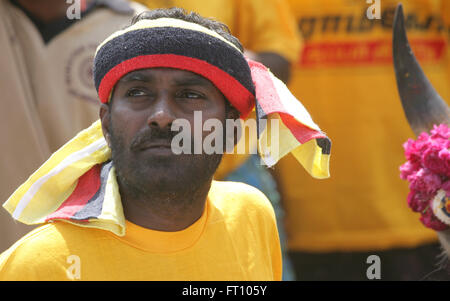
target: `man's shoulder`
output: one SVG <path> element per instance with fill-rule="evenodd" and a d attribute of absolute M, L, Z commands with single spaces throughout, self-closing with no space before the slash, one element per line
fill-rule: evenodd
<path fill-rule="evenodd" d="M 253 186 L 247 184 L 242 182 L 226 181 L 221 181 L 213 180 L 211 187 L 211 191 L 215 194 L 225 194 L 228 199 L 232 198 L 234 199 L 245 200 L 252 203 L 259 204 L 263 204 L 270 205 L 270 202 L 264 194 L 258 189 Z"/>
<path fill-rule="evenodd" d="M 10 251 L 14 251 L 26 247 L 38 247 L 45 246 L 49 247 L 58 244 L 65 243 L 67 240 L 67 236 L 75 234 L 78 232 L 83 231 L 82 228 L 66 222 L 57 221 L 53 222 L 50 222 L 40 226 L 32 230 L 21 238 L 15 243 L 5 252 Z"/>
<path fill-rule="evenodd" d="M 209 197 L 212 203 L 218 208 L 223 211 L 231 211 L 236 213 L 246 211 L 248 215 L 249 210 L 258 214 L 265 213 L 264 215 L 271 218 L 275 218 L 273 206 L 265 195 L 258 189 L 250 185 L 241 182 L 223 181 L 213 181 Z"/>
<path fill-rule="evenodd" d="M 234 182 L 223 182 L 217 181 L 213 183 L 212 192 L 209 197 L 209 205 L 210 207 L 208 219 L 210 233 L 214 233 L 215 237 L 228 237 L 233 243 L 231 244 L 240 250 L 245 254 L 249 252 L 256 256 L 260 256 L 261 261 L 272 262 L 267 265 L 276 265 L 279 270 L 278 264 L 281 263 L 279 250 L 280 246 L 275 215 L 272 205 L 265 195 L 257 189 L 247 184 Z M 279 276 L 275 276 L 274 279 L 281 279 L 281 271 Z M 272 254 L 269 259 L 266 254 Z"/>
<path fill-rule="evenodd" d="M 61 275 L 65 275 L 66 264 L 68 256 L 72 255 L 74 248 L 77 249 L 88 243 L 90 236 L 95 236 L 95 232 L 101 230 L 89 229 L 63 222 L 55 222 L 42 225 L 33 230 L 24 236 L 0 255 L 0 280 L 32 280 L 60 278 Z"/>
<path fill-rule="evenodd" d="M 45 224 L 45 225 L 38 227 L 27 234 L 20 239 L 0 255 L 0 280 L 30 280 L 25 272 L 26 269 L 32 267 L 36 264 L 36 261 L 42 262 L 41 260 L 42 254 L 48 255 L 50 250 L 54 248 L 53 244 L 58 241 L 54 239 L 56 233 L 53 224 Z"/>
<path fill-rule="evenodd" d="M 25 246 L 34 246 L 42 241 L 43 238 L 49 237 L 53 237 L 55 233 L 55 228 L 53 224 L 49 223 L 37 227 L 29 232 L 12 245 L 12 246 L 0 255 L 0 258 L 3 259 L 5 255 L 13 253 L 13 252 L 22 248 Z"/>

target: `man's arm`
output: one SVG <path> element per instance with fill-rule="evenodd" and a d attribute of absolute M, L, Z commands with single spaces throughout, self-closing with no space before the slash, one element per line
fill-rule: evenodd
<path fill-rule="evenodd" d="M 276 53 L 272 52 L 262 52 L 256 53 L 252 51 L 246 50 L 245 55 L 252 60 L 260 62 L 270 69 L 272 73 L 286 84 L 287 84 L 290 78 L 291 70 L 291 63 L 287 59 L 280 55 Z"/>
<path fill-rule="evenodd" d="M 294 17 L 290 12 L 288 3 L 284 0 L 240 0 L 235 3 L 236 14 L 234 27 L 236 36 L 240 39 L 245 49 L 246 56 L 262 63 L 270 69 L 272 73 L 284 82 L 288 83 L 290 76 L 291 66 L 296 63 L 301 46 L 301 39 L 297 29 Z"/>

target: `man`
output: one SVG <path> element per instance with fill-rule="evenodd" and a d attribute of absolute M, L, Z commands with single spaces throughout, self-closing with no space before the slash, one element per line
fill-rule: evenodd
<path fill-rule="evenodd" d="M 286 229 L 288 237 L 288 247 L 299 280 L 367 280 L 366 272 L 370 265 L 366 262 L 369 255 L 379 255 L 381 263 L 381 280 L 417 280 L 431 270 L 439 250 L 435 233 L 421 225 L 418 215 L 409 210 L 406 201 L 409 186 L 399 178 L 398 168 L 404 161 L 404 153 L 401 145 L 413 134 L 406 122 L 398 96 L 392 63 L 392 23 L 396 5 L 399 1 L 387 0 L 375 1 L 371 4 L 358 0 L 307 0 L 303 1 L 291 0 L 292 9 L 303 37 L 304 45 L 299 63 L 292 72 L 292 79 L 289 86 L 295 95 L 301 96 L 311 113 L 337 142 L 333 154 L 332 177 L 315 185 L 293 162 L 292 158 L 287 157 L 281 161 L 276 169 L 280 177 L 282 199 L 286 215 Z M 448 103 L 450 96 L 449 72 L 450 68 L 450 54 L 448 29 L 450 24 L 450 2 L 445 0 L 429 0 L 419 1 L 409 0 L 404 2 L 406 24 L 412 47 L 425 72 L 436 89 Z M 382 4 L 376 8 L 375 2 Z"/>
<path fill-rule="evenodd" d="M 0 112 L 1 125 L 0 130 L 0 138 L 4 141 L 9 141 L 2 146 L 0 164 L 1 168 L 0 199 L 4 202 L 17 186 L 21 183 L 58 148 L 82 129 L 88 126 L 98 118 L 98 104 L 95 88 L 92 83 L 92 62 L 96 46 L 112 32 L 126 25 L 135 13 L 143 10 L 143 6 L 123 0 L 103 1 L 98 0 L 74 1 L 72 5 L 60 0 L 0 0 L 0 64 L 2 72 L 0 76 L 0 86 L 2 101 L 6 106 Z M 5 212 L 0 211 L 0 253 L 32 228 L 13 222 Z"/>
<path fill-rule="evenodd" d="M 14 193 L 4 205 L 15 219 L 31 224 L 47 222 L 18 242 L 0 256 L 0 280 L 61 280 L 70 279 L 95 280 L 281 280 L 281 253 L 273 208 L 261 192 L 244 184 L 211 181 L 221 158 L 221 153 L 175 154 L 173 140 L 178 133 L 172 131 L 175 123 L 183 119 L 194 132 L 211 120 L 235 119 L 249 114 L 259 99 L 256 107 L 259 123 L 279 116 L 292 129 L 291 136 L 280 136 L 280 149 L 295 152 L 311 175 L 319 178 L 328 176 L 329 140 L 312 121 L 309 116 L 283 85 L 262 65 L 245 59 L 240 43 L 220 23 L 175 8 L 148 12 L 134 19 L 132 26 L 111 35 L 97 49 L 94 65 L 94 80 L 102 105 L 100 109 L 101 124 L 97 122 L 63 146 Z M 279 159 L 270 146 L 262 149 L 265 160 L 274 163 Z M 197 139 L 195 135 L 189 146 L 195 149 Z M 195 118 L 197 112 L 203 116 L 200 125 Z M 259 128 L 260 137 L 265 137 L 266 129 Z M 201 140 L 210 134 L 202 131 Z"/>

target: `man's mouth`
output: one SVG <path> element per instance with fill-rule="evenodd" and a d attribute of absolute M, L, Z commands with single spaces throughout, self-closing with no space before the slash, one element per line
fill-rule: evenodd
<path fill-rule="evenodd" d="M 144 138 L 137 139 L 132 143 L 130 148 L 132 152 L 139 153 L 143 152 L 148 153 L 156 154 L 173 155 L 182 153 L 180 150 L 180 146 L 176 145 L 176 143 L 172 145 L 173 137 L 142 137 Z"/>
<path fill-rule="evenodd" d="M 161 149 L 166 148 L 171 149 L 171 144 L 169 143 L 146 143 L 142 145 L 137 149 L 141 150 L 154 149 Z"/>
<path fill-rule="evenodd" d="M 170 141 L 149 141 L 147 142 L 142 143 L 135 149 L 138 151 L 143 152 L 143 151 L 151 153 L 157 155 L 173 155 L 173 154 Z"/>

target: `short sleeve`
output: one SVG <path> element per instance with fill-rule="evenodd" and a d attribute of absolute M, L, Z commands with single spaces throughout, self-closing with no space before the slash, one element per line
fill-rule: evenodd
<path fill-rule="evenodd" d="M 235 0 L 235 8 L 234 29 L 233 34 L 238 37 L 245 48 L 255 52 L 273 52 L 279 54 L 292 63 L 297 61 L 299 52 L 301 47 L 301 38 L 297 28 L 294 16 L 290 13 L 289 4 L 284 0 Z"/>

